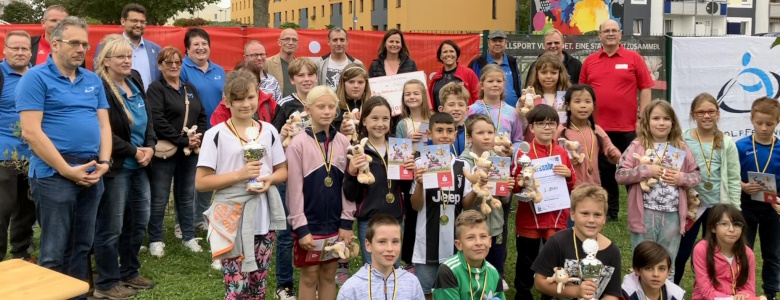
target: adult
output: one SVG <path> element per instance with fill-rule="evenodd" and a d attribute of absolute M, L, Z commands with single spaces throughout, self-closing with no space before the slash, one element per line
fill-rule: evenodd
<path fill-rule="evenodd" d="M 582 67 L 582 63 L 576 58 L 569 55 L 564 49 L 564 37 L 563 33 L 556 29 L 551 29 L 546 32 L 543 39 L 543 46 L 546 53 L 552 53 L 561 59 L 567 71 L 569 80 L 572 85 L 578 84 Z M 533 72 L 529 71 L 526 77 L 526 83 L 530 82 L 530 77 Z M 534 70 L 536 60 L 530 65 L 529 70 Z"/>
<path fill-rule="evenodd" d="M 440 45 L 437 51 L 437 58 L 443 65 L 441 70 L 433 75 L 431 82 L 428 86 L 429 100 L 429 107 L 438 112 L 438 109 L 441 103 L 439 97 L 439 92 L 443 86 L 450 82 L 459 82 L 463 84 L 469 92 L 470 96 L 468 106 L 479 99 L 479 79 L 475 73 L 469 68 L 459 65 L 458 61 L 461 51 L 458 45 L 453 40 L 445 40 Z"/>
<path fill-rule="evenodd" d="M 87 257 L 93 243 L 98 205 L 103 192 L 102 176 L 109 170 L 112 147 L 112 141 L 108 113 L 108 106 L 101 79 L 96 75 L 81 66 L 90 47 L 85 21 L 76 17 L 66 17 L 53 29 L 51 37 L 51 54 L 43 65 L 30 69 L 19 81 L 16 91 L 16 107 L 19 112 L 23 138 L 28 142 L 33 153 L 30 159 L 28 175 L 31 179 L 31 190 L 36 206 L 38 221 L 41 227 L 39 265 L 85 281 L 87 273 Z"/>
<path fill-rule="evenodd" d="M 138 257 L 138 252 L 144 240 L 149 219 L 150 203 L 150 182 L 146 168 L 151 160 L 156 139 L 152 125 L 150 108 L 146 103 L 141 77 L 138 71 L 132 69 L 134 48 L 119 34 L 110 34 L 102 41 L 103 46 L 97 57 L 95 73 L 103 79 L 103 86 L 109 105 L 109 117 L 112 134 L 112 163 L 108 172 L 104 177 L 104 191 L 98 211 L 94 245 L 95 261 L 99 275 L 95 283 L 94 298 L 125 299 L 135 295 L 138 289 L 150 289 L 155 285 L 152 281 L 141 276 L 139 272 L 141 263 Z"/>
<path fill-rule="evenodd" d="M 599 36 L 602 46 L 600 50 L 588 56 L 582 66 L 579 82 L 592 86 L 598 99 L 595 114 L 599 124 L 604 130 L 617 148 L 623 152 L 636 137 L 635 131 L 638 120 L 638 116 L 649 102 L 651 94 L 650 89 L 654 84 L 644 61 L 639 53 L 624 48 L 621 44 L 622 35 L 619 24 L 614 20 L 607 20 L 599 26 Z M 608 220 L 617 220 L 620 205 L 618 187 L 615 177 L 616 166 L 609 163 L 607 159 L 599 159 L 602 185 L 608 192 Z M 639 98 L 637 102 L 637 91 L 639 91 Z"/>
<path fill-rule="evenodd" d="M 260 68 L 261 74 L 260 73 L 259 89 L 265 93 L 272 96 L 276 101 L 281 100 L 281 90 L 279 81 L 265 70 L 265 66 L 267 55 L 265 47 L 258 40 L 251 40 L 244 46 L 244 57 L 245 61 L 253 63 Z"/>
<path fill-rule="evenodd" d="M 387 31 L 379 47 L 378 54 L 378 58 L 374 59 L 369 67 L 368 72 L 370 78 L 413 72 L 418 70 L 415 62 L 411 59 L 409 51 L 401 31 L 393 28 Z"/>
<path fill-rule="evenodd" d="M 257 121 L 264 121 L 270 123 L 276 109 L 277 105 L 275 100 L 271 94 L 266 94 L 262 89 L 258 87 L 257 98 L 258 99 L 257 112 L 253 115 L 253 119 Z M 232 114 L 224 101 L 218 105 L 209 122 L 212 127 L 217 125 L 230 119 Z M 233 71 L 244 70 L 254 75 L 256 80 L 259 82 L 263 72 L 262 69 L 252 62 L 248 61 L 240 61 L 234 66 Z"/>
<path fill-rule="evenodd" d="M 520 80 L 521 73 L 519 71 L 517 62 L 515 57 L 506 55 L 507 41 L 507 37 L 503 30 L 494 30 L 488 34 L 489 42 L 488 51 L 470 62 L 469 66 L 477 76 L 481 76 L 481 71 L 484 66 L 490 63 L 496 64 L 500 66 L 505 74 L 505 92 L 506 96 L 504 100 L 507 104 L 514 107 L 516 104 L 522 88 Z"/>
<path fill-rule="evenodd" d="M 46 63 L 48 57 L 51 53 L 51 40 L 53 30 L 59 22 L 68 16 L 66 9 L 60 5 L 53 5 L 46 8 L 41 23 L 44 30 L 44 35 L 34 36 L 31 39 L 31 46 L 32 56 L 30 62 L 34 65 L 38 65 Z"/>
<path fill-rule="evenodd" d="M 268 58 L 268 65 L 265 70 L 274 77 L 281 80 L 279 82 L 282 93 L 281 97 L 283 98 L 290 95 L 296 91 L 295 86 L 291 83 L 291 79 L 288 73 L 288 66 L 295 58 L 294 54 L 297 50 L 299 41 L 298 33 L 294 29 L 288 28 L 282 31 L 278 40 L 278 44 L 280 47 L 280 51 L 278 54 Z M 276 97 L 277 101 L 281 99 Z"/>
<path fill-rule="evenodd" d="M 158 153 L 152 159 L 151 178 L 151 210 L 148 228 L 150 254 L 158 258 L 164 256 L 163 223 L 166 209 L 171 193 L 171 180 L 175 180 L 173 194 L 176 212 L 184 246 L 193 252 L 202 252 L 195 235 L 193 220 L 193 211 L 195 192 L 194 181 L 198 156 L 194 153 L 187 155 L 182 151 L 186 148 L 198 148 L 202 142 L 199 137 L 183 135 L 183 127 L 198 126 L 198 132 L 203 133 L 207 127 L 205 109 L 198 92 L 194 85 L 180 78 L 183 56 L 178 49 L 168 46 L 159 53 L 157 64 L 162 73 L 162 78 L 150 84 L 147 96 L 152 115 L 152 121 L 155 134 L 160 141 L 167 141 L 179 148 L 171 156 L 163 157 Z M 158 147 L 157 151 L 164 150 Z"/>
<path fill-rule="evenodd" d="M 14 132 L 19 118 L 15 103 L 15 91 L 21 77 L 32 67 L 30 63 L 31 54 L 31 42 L 29 34 L 24 31 L 11 31 L 6 34 L 3 53 L 5 58 L 0 64 L 0 76 L 2 84 L 0 88 L 0 154 L 0 193 L 0 255 L 5 256 L 7 250 L 10 226 L 11 257 L 34 261 L 32 254 L 33 231 L 32 227 L 36 219 L 34 202 L 28 197 L 29 183 L 27 174 L 23 172 L 23 162 L 31 157 L 30 151 L 21 138 L 17 137 Z"/>
<path fill-rule="evenodd" d="M 331 52 L 315 60 L 319 71 L 318 78 L 318 82 L 327 86 L 336 91 L 338 87 L 340 75 L 348 64 L 352 63 L 363 64 L 360 60 L 349 55 L 346 51 L 348 44 L 348 34 L 342 27 L 334 27 L 329 30 L 327 43 Z"/>

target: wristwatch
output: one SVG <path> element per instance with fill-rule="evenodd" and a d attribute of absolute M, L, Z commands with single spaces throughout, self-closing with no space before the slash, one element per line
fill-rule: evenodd
<path fill-rule="evenodd" d="M 112 164 L 112 160 L 100 160 L 99 159 L 98 164 L 104 164 L 109 166 L 110 168 Z"/>

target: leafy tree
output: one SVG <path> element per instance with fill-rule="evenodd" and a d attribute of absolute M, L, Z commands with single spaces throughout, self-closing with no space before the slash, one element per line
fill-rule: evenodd
<path fill-rule="evenodd" d="M 336 26 L 332 24 L 327 24 L 326 26 L 325 24 L 325 29 L 329 30 L 335 28 Z"/>
<path fill-rule="evenodd" d="M 229 21 L 209 21 L 206 25 L 206 26 L 213 27 L 239 27 L 243 25 L 240 22 L 233 20 Z"/>
<path fill-rule="evenodd" d="M 5 21 L 16 24 L 29 24 L 38 23 L 41 19 L 33 8 L 33 7 L 21 1 L 17 1 L 6 5 L 3 11 L 2 18 Z"/>
<path fill-rule="evenodd" d="M 95 0 L 33 0 L 34 7 L 41 11 L 51 5 L 58 4 L 64 6 L 70 15 L 81 16 L 89 16 L 99 21 L 104 24 L 119 24 L 122 10 L 127 3 L 137 3 L 145 7 L 147 11 L 147 23 L 151 25 L 160 25 L 164 23 L 179 12 L 185 11 L 191 13 L 202 9 L 207 5 L 219 2 L 219 0 L 121 0 L 117 1 Z"/>
<path fill-rule="evenodd" d="M 254 16 L 253 21 L 253 27 L 268 28 L 270 21 L 269 4 L 270 0 L 253 0 L 253 12 Z"/>
<path fill-rule="evenodd" d="M 204 26 L 210 23 L 206 20 L 202 18 L 181 18 L 183 19 L 178 19 L 174 21 L 173 25 L 175 26 L 186 27 L 195 27 Z"/>
<path fill-rule="evenodd" d="M 517 3 L 517 12 L 518 10 L 517 22 L 518 22 L 516 30 L 519 32 L 526 32 L 530 31 L 531 25 L 531 11 L 530 0 L 517 0 L 516 5 Z"/>
<path fill-rule="evenodd" d="M 281 24 L 280 23 L 279 29 L 285 29 L 290 28 L 294 29 L 298 29 L 301 27 L 297 24 L 292 22 L 285 22 Z"/>

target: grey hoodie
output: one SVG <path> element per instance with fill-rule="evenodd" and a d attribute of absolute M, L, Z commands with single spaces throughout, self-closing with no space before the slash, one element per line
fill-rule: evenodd
<path fill-rule="evenodd" d="M 491 213 L 487 217 L 487 223 L 489 228 L 489 232 L 491 236 L 496 236 L 500 235 L 503 231 L 504 219 L 504 207 L 497 209 L 491 207 Z M 471 149 L 465 149 L 461 154 L 459 158 L 469 163 L 469 168 L 473 169 L 475 164 L 474 158 L 469 155 Z M 472 209 L 479 210 L 479 207 L 484 200 L 478 198 L 474 203 L 472 207 L 464 208 L 467 209 Z M 501 201 L 504 206 L 510 201 L 511 197 L 507 196 L 505 197 L 496 197 Z M 496 152 L 490 151 L 489 150 L 490 156 L 496 156 Z"/>
<path fill-rule="evenodd" d="M 425 300 L 425 298 L 420 284 L 416 276 L 400 268 L 395 270 L 398 286 L 395 297 L 393 294 L 396 284 L 393 273 L 385 279 L 382 273 L 375 269 L 371 269 L 371 299 Z M 369 299 L 368 271 L 371 266 L 367 264 L 362 267 L 349 278 L 340 289 L 336 300 L 365 300 Z M 384 294 L 387 290 L 387 295 Z"/>

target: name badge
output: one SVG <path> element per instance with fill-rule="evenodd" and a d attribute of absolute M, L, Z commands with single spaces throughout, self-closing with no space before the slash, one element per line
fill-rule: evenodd
<path fill-rule="evenodd" d="M 628 65 L 626 64 L 616 64 L 615 67 L 616 70 L 626 70 L 628 69 Z"/>

